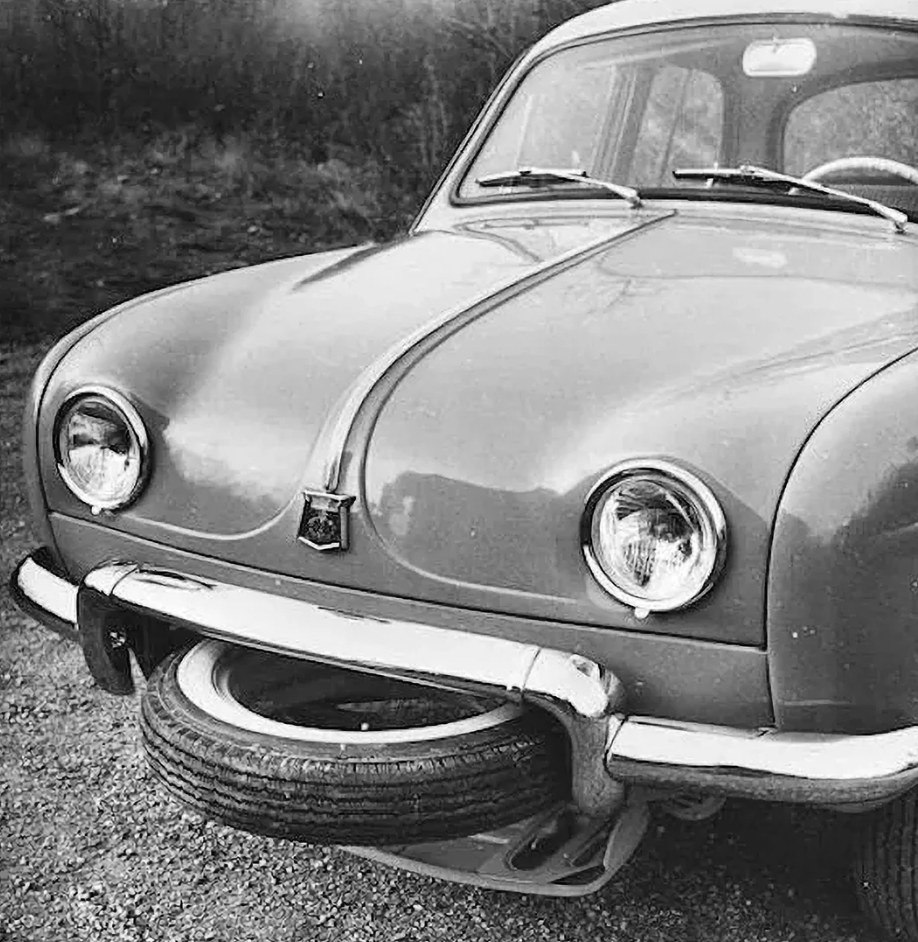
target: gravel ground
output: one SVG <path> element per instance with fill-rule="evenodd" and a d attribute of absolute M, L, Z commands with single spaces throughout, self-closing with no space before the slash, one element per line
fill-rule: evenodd
<path fill-rule="evenodd" d="M 0 348 L 0 513 L 0 893 L 0 940 L 127 942 L 206 940 L 398 940 L 651 942 L 655 940 L 746 942 L 869 942 L 876 939 L 857 915 L 847 879 L 845 847 L 855 819 L 751 802 L 729 804 L 715 821 L 695 825 L 656 818 L 632 862 L 602 892 L 580 900 L 544 900 L 451 885 L 375 865 L 334 849 L 253 837 L 205 821 L 167 797 L 144 766 L 137 736 L 137 696 L 117 700 L 95 688 L 78 650 L 17 611 L 5 587 L 13 565 L 33 544 L 18 466 L 19 409 L 26 383 L 42 351 L 36 345 Z"/>

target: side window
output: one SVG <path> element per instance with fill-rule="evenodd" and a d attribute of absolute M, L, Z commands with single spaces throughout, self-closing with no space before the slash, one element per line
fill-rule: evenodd
<path fill-rule="evenodd" d="M 723 93 L 719 82 L 710 73 L 674 66 L 667 66 L 656 72 L 652 82 L 634 153 L 630 183 L 639 186 L 675 186 L 671 171 L 676 167 L 711 166 L 717 162 L 721 146 L 723 123 Z"/>
<path fill-rule="evenodd" d="M 787 173 L 801 175 L 819 165 L 838 158 L 850 156 L 871 156 L 892 159 L 918 167 L 918 77 L 874 82 L 867 82 L 835 88 L 809 98 L 793 110 L 785 127 L 784 148 L 784 168 Z"/>

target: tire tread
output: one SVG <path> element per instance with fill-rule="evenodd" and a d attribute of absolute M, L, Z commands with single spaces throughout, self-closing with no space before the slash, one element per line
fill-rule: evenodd
<path fill-rule="evenodd" d="M 859 831 L 853 869 L 856 894 L 866 915 L 892 937 L 913 942 L 918 942 L 918 827 L 918 791 L 912 790 L 864 817 Z"/>
<path fill-rule="evenodd" d="M 169 656 L 153 673 L 141 703 L 142 742 L 151 770 L 180 801 L 231 826 L 261 834 L 313 842 L 385 845 L 449 839 L 505 825 L 543 810 L 565 796 L 570 784 L 564 736 L 550 718 L 532 710 L 495 727 L 446 741 L 438 741 L 431 755 L 353 755 L 345 748 L 336 756 L 302 741 L 249 738 L 192 705 L 178 687 L 177 668 L 186 651 Z"/>

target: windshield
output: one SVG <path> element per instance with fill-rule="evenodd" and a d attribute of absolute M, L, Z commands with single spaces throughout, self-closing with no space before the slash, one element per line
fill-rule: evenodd
<path fill-rule="evenodd" d="M 918 34 L 910 29 L 786 20 L 771 22 L 733 22 L 714 26 L 670 28 L 591 42 L 562 50 L 537 63 L 522 80 L 488 134 L 460 185 L 460 198 L 525 199 L 591 195 L 589 189 L 561 180 L 538 188 L 480 186 L 478 180 L 524 167 L 565 168 L 662 196 L 689 196 L 712 185 L 703 179 L 673 179 L 674 168 L 755 165 L 794 175 L 815 173 L 812 179 L 897 206 L 914 216 L 918 208 Z M 788 194 L 759 191 L 749 198 L 788 199 Z M 881 158 L 872 163 L 858 158 Z"/>

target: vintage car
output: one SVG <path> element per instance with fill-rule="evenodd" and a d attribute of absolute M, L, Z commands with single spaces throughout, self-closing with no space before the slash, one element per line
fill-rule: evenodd
<path fill-rule="evenodd" d="M 132 663 L 147 677 L 139 722 L 151 767 L 180 800 L 230 825 L 270 835 L 349 846 L 377 860 L 483 886 L 565 896 L 600 888 L 638 845 L 651 806 L 700 820 L 731 795 L 863 813 L 838 819 L 854 834 L 854 889 L 876 921 L 901 937 L 918 938 L 918 494 L 918 16 L 914 0 L 623 0 L 565 23 L 524 54 L 497 89 L 404 239 L 290 258 L 164 289 L 100 315 L 57 343 L 38 370 L 26 407 L 26 476 L 43 545 L 12 576 L 21 606 L 80 641 L 95 681 L 113 694 L 132 691 Z"/>

